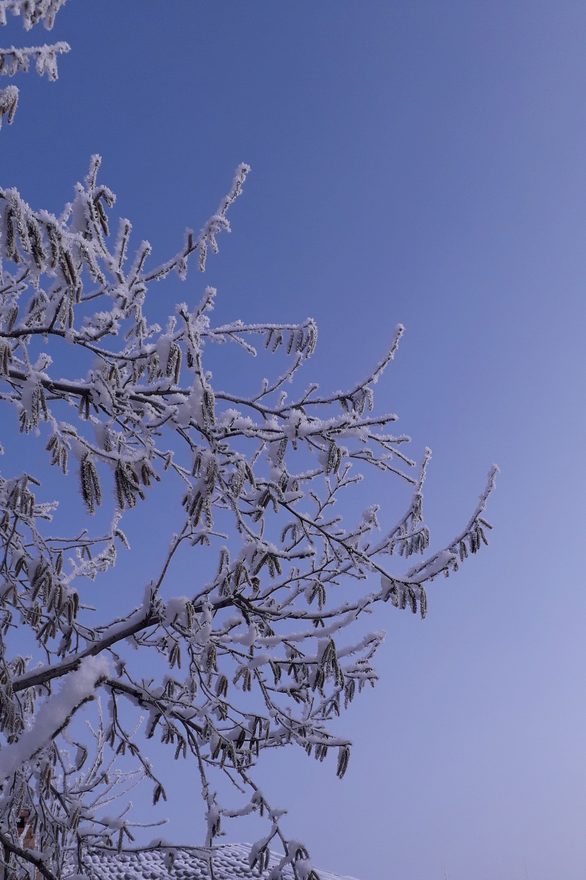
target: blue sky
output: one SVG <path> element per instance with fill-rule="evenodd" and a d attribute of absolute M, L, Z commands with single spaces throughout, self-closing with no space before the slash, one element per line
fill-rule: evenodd
<path fill-rule="evenodd" d="M 119 194 L 118 208 L 162 258 L 176 251 L 186 225 L 198 227 L 215 208 L 241 160 L 254 170 L 205 280 L 219 288 L 218 318 L 293 320 L 314 316 L 320 327 L 319 349 L 305 373 L 334 389 L 365 373 L 387 344 L 398 320 L 408 328 L 396 363 L 379 389 L 379 407 L 397 411 L 418 455 L 429 444 L 434 454 L 425 498 L 436 547 L 463 526 L 494 460 L 502 470 L 488 516 L 495 525 L 491 546 L 453 578 L 430 589 L 430 614 L 424 623 L 385 607 L 372 624 L 389 632 L 378 661 L 382 682 L 353 706 L 344 721 L 355 742 L 350 770 L 341 784 L 331 768 L 290 753 L 261 767 L 263 783 L 289 811 L 289 831 L 307 842 L 317 865 L 366 880 L 495 880 L 577 880 L 584 877 L 586 796 L 585 598 L 583 553 L 585 264 L 586 216 L 586 9 L 581 2 L 515 2 L 355 0 L 118 2 L 69 0 L 52 36 L 70 41 L 73 52 L 61 60 L 59 83 L 22 77 L 21 105 L 14 125 L 0 133 L 1 184 L 16 186 L 32 205 L 58 211 L 95 151 L 104 155 L 102 178 Z M 189 843 L 199 835 L 196 786 L 174 771 L 174 801 L 167 807 L 174 838 Z M 165 310 L 187 295 L 178 281 L 161 288 Z M 26 39 L 11 25 L 3 44 Z M 228 830 L 233 840 L 249 833 L 236 825 Z"/>

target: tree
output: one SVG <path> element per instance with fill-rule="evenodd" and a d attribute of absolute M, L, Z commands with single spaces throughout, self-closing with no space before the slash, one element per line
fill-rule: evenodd
<path fill-rule="evenodd" d="M 179 303 L 163 329 L 146 312 L 149 290 L 174 274 L 184 281 L 194 266 L 202 273 L 221 233 L 229 230 L 228 211 L 241 193 L 250 168 L 240 165 L 228 193 L 198 235 L 188 229 L 178 254 L 153 267 L 148 242 L 131 247 L 131 223 L 123 218 L 111 234 L 114 194 L 99 180 L 100 158 L 94 155 L 86 178 L 60 216 L 28 206 L 15 188 L 0 190 L 0 402 L 16 411 L 19 430 L 39 437 L 51 465 L 78 480 L 88 524 L 66 536 L 56 528 L 57 502 L 45 497 L 39 473 L 0 474 L 0 728 L 0 841 L 12 877 L 62 877 L 67 865 L 82 875 L 87 847 L 122 846 L 134 836 L 126 807 L 109 819 L 101 809 L 138 780 L 151 782 L 154 803 L 166 798 L 164 783 L 145 755 L 144 740 L 157 736 L 178 759 L 195 762 L 207 816 L 206 845 L 218 838 L 222 818 L 258 811 L 268 817 L 268 833 L 252 847 L 251 865 L 265 866 L 270 842 L 280 841 L 284 856 L 272 879 L 289 863 L 300 880 L 314 877 L 305 846 L 284 837 L 279 816 L 254 781 L 254 766 L 263 750 L 296 744 L 319 761 L 334 752 L 340 778 L 347 769 L 351 742 L 332 733 L 329 724 L 376 675 L 372 661 L 382 635 L 353 636 L 354 624 L 366 611 L 385 603 L 426 616 L 428 582 L 453 572 L 486 541 L 485 504 L 494 483 L 495 469 L 466 527 L 443 551 L 428 554 L 429 534 L 422 514 L 422 492 L 429 452 L 418 469 L 404 451 L 408 438 L 390 431 L 396 416 L 374 410 L 374 387 L 394 358 L 403 329 L 399 326 L 387 352 L 366 377 L 345 391 L 322 395 L 316 383 L 299 386 L 299 374 L 316 347 L 317 329 L 311 318 L 300 324 L 213 323 L 214 289 L 207 287 L 198 303 Z M 107 623 L 80 598 L 80 587 L 111 573 L 120 552 L 131 552 L 122 526 L 128 509 L 156 502 L 157 481 L 176 494 L 181 520 L 139 603 Z M 214 388 L 206 354 L 213 345 L 235 346 L 254 356 L 260 343 L 268 353 L 285 353 L 289 365 L 249 397 Z M 407 481 L 413 489 L 408 509 L 395 525 L 380 527 L 376 503 L 356 518 L 341 516 L 333 506 L 356 488 L 362 469 L 373 469 L 383 479 Z M 66 44 L 0 51 L 1 73 L 27 69 L 31 57 L 55 79 L 54 60 Z M 0 23 L 8 10 L 23 17 L 26 28 L 42 21 L 50 28 L 61 0 L 0 0 Z M 214 773 L 221 773 L 247 793 L 240 810 L 222 807 L 213 788 Z M 187 549 L 208 576 L 196 578 L 176 596 L 176 561 Z M 12 121 L 18 93 L 12 86 L 0 92 L 0 110 Z M 424 556 L 401 576 L 393 570 L 394 557 Z M 77 722 L 84 715 L 92 719 L 89 740 Z M 146 713 L 146 725 L 137 732 L 129 718 Z"/>

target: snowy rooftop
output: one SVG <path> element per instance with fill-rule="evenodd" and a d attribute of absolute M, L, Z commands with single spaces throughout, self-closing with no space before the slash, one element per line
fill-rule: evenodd
<path fill-rule="evenodd" d="M 120 853 L 101 850 L 90 853 L 85 862 L 93 880 L 209 880 L 210 876 L 208 869 L 208 850 L 192 847 L 167 847 L 136 850 L 127 850 Z M 278 856 L 273 855 L 270 861 L 268 870 L 260 875 L 257 869 L 251 871 L 248 861 L 250 846 L 245 844 L 228 844 L 214 848 L 213 856 L 214 874 L 215 880 L 265 880 L 268 876 L 271 868 L 279 861 Z M 353 878 L 339 876 L 317 869 L 321 880 L 353 880 Z M 174 855 L 173 867 L 166 867 L 166 858 L 171 851 Z M 290 870 L 286 869 L 283 877 L 292 880 L 293 876 Z"/>

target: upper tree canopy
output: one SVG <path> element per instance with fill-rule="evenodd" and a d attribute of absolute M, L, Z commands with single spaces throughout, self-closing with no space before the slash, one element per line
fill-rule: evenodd
<path fill-rule="evenodd" d="M 228 211 L 241 193 L 249 168 L 241 164 L 226 197 L 198 234 L 188 229 L 178 253 L 159 264 L 148 242 L 132 243 L 130 221 L 112 219 L 115 196 L 99 179 L 100 158 L 93 156 L 87 176 L 59 216 L 28 206 L 15 188 L 0 188 L 0 392 L 5 430 L 11 432 L 10 408 L 21 431 L 37 436 L 48 462 L 77 481 L 89 522 L 66 536 L 52 524 L 58 503 L 44 494 L 41 471 L 15 472 L 7 458 L 0 477 L 0 721 L 4 740 L 0 752 L 0 839 L 13 876 L 61 877 L 72 851 L 83 875 L 85 850 L 98 846 L 121 846 L 132 837 L 132 821 L 123 806 L 113 818 L 109 800 L 138 779 L 151 780 L 154 803 L 166 797 L 164 781 L 148 760 L 144 739 L 156 737 L 196 767 L 207 812 L 207 845 L 219 835 L 222 817 L 257 811 L 268 816 L 267 834 L 253 847 L 250 862 L 263 867 L 270 842 L 280 838 L 284 854 L 271 879 L 290 863 L 301 880 L 313 875 L 305 846 L 284 838 L 276 811 L 253 780 L 254 766 L 262 750 L 295 743 L 320 761 L 333 751 L 339 777 L 347 770 L 350 742 L 332 733 L 328 724 L 376 674 L 372 662 L 382 635 L 353 636 L 354 624 L 367 610 L 385 602 L 426 615 L 426 585 L 440 574 L 447 575 L 486 541 L 484 510 L 495 472 L 464 530 L 442 551 L 428 555 L 429 534 L 422 515 L 422 489 L 429 452 L 419 467 L 405 454 L 408 438 L 392 430 L 397 416 L 374 409 L 374 387 L 393 359 L 403 330 L 399 326 L 387 352 L 364 378 L 343 391 L 323 394 L 314 381 L 301 386 L 300 375 L 315 348 L 318 330 L 311 318 L 299 324 L 213 322 L 214 288 L 207 287 L 193 300 L 193 281 L 163 328 L 148 317 L 148 294 L 171 276 L 185 280 L 193 268 L 202 272 L 221 232 L 229 230 Z M 126 510 L 157 500 L 155 482 L 163 480 L 175 495 L 180 524 L 169 536 L 168 550 L 144 586 L 143 600 L 112 621 L 102 621 L 100 579 L 129 548 L 123 529 Z M 209 350 L 221 343 L 227 359 L 233 346 L 251 355 L 285 355 L 287 365 L 248 396 L 215 386 L 208 362 Z M 14 74 L 36 56 L 38 69 L 56 77 L 53 61 L 65 44 L 0 52 L 1 73 Z M 0 22 L 9 11 L 21 15 L 27 28 L 41 21 L 50 28 L 61 1 L 0 0 Z M 391 527 L 378 509 L 390 479 L 410 483 L 413 496 L 404 515 Z M 345 502 L 367 468 L 378 473 L 380 489 L 364 514 L 342 516 L 353 508 Z M 241 808 L 229 811 L 217 801 L 213 773 L 225 774 L 245 795 Z M 17 95 L 10 87 L 0 93 L 0 109 L 12 120 Z M 188 588 L 176 561 L 186 547 L 192 556 Z M 85 712 L 92 718 L 93 741 L 81 738 L 77 718 Z M 90 516 L 105 508 L 107 528 L 92 528 Z M 131 717 L 147 714 L 138 733 Z M 418 557 L 407 571 L 400 558 Z M 152 504 L 152 528 L 162 528 Z"/>

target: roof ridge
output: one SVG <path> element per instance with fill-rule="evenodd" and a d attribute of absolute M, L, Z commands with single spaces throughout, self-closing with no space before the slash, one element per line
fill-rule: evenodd
<path fill-rule="evenodd" d="M 201 844 L 180 844 L 168 842 L 163 839 L 156 839 L 147 844 L 131 847 L 123 847 L 121 850 L 116 847 L 97 844 L 88 846 L 88 850 L 93 851 L 100 851 L 115 854 L 132 852 L 133 853 L 143 852 L 161 849 L 179 849 L 193 851 L 211 852 L 226 847 L 251 847 L 252 844 L 245 842 L 227 842 L 215 845 L 209 846 Z"/>
<path fill-rule="evenodd" d="M 203 880 L 204 873 L 195 865 L 208 862 L 210 856 L 217 856 L 219 860 L 218 880 L 242 880 L 256 878 L 266 878 L 265 871 L 260 876 L 257 871 L 253 874 L 249 867 L 249 856 L 251 844 L 246 842 L 228 842 L 209 847 L 198 845 L 184 845 L 171 843 L 161 839 L 156 839 L 142 846 L 129 847 L 119 850 L 115 847 L 99 846 L 88 847 L 87 854 L 91 877 L 95 880 L 145 880 L 149 878 L 163 878 L 157 865 L 161 859 L 165 861 L 173 852 L 174 867 L 170 875 L 167 868 L 163 876 L 183 880 Z M 317 868 L 321 880 L 355 880 L 347 875 L 339 875 Z M 281 854 L 270 850 L 270 860 L 280 860 Z M 287 865 L 284 876 L 293 878 L 290 869 Z M 125 867 L 133 864 L 133 868 Z"/>

